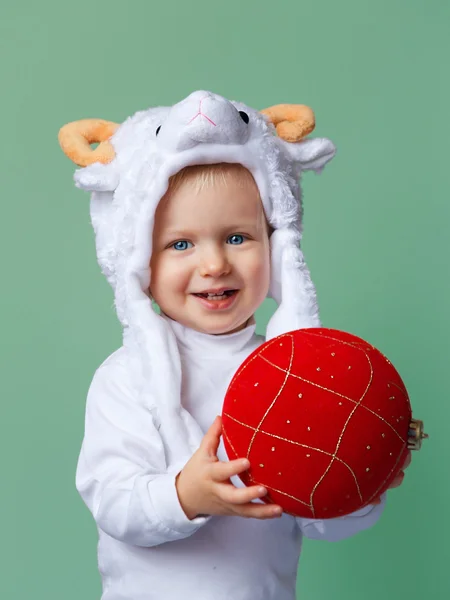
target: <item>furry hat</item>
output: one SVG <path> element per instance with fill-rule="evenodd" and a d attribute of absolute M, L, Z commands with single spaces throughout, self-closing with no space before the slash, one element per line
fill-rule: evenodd
<path fill-rule="evenodd" d="M 137 112 L 120 125 L 99 119 L 88 119 L 67 124 L 60 130 L 59 139 L 63 151 L 80 168 L 75 173 L 76 186 L 91 193 L 91 219 L 95 233 L 98 262 L 114 291 L 117 314 L 124 328 L 124 343 L 138 345 L 146 363 L 159 383 L 158 388 L 165 400 L 158 410 L 178 413 L 180 431 L 190 448 L 195 449 L 202 434 L 191 440 L 183 423 L 192 418 L 180 404 L 181 369 L 176 340 L 168 324 L 154 311 L 148 292 L 151 274 L 149 265 L 152 251 L 152 234 L 156 207 L 167 190 L 170 177 L 186 166 L 226 162 L 241 164 L 251 172 L 258 186 L 266 217 L 274 231 L 270 238 L 272 262 L 269 294 L 279 306 L 267 326 L 266 340 L 295 329 L 320 326 L 315 290 L 300 247 L 302 232 L 302 200 L 299 182 L 302 172 L 308 170 L 320 172 L 335 153 L 335 147 L 329 139 L 305 137 L 315 128 L 313 111 L 304 105 L 279 105 L 260 111 L 205 91 L 198 91 L 171 107 L 159 107 Z M 100 143 L 96 149 L 90 148 L 92 143 Z M 157 403 L 154 394 L 149 403 Z"/>

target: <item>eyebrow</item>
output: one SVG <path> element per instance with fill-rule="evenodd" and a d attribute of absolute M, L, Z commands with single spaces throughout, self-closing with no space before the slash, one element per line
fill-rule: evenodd
<path fill-rule="evenodd" d="M 252 222 L 250 223 L 243 223 L 236 225 L 234 224 L 226 227 L 226 231 L 240 231 L 252 229 L 258 226 L 256 222 Z M 176 230 L 166 230 L 163 235 L 169 237 L 181 237 L 189 235 L 190 231 L 189 229 L 182 230 L 181 228 Z"/>

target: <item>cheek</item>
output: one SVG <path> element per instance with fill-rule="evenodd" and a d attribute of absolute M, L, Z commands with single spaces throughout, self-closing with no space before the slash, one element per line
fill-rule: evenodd
<path fill-rule="evenodd" d="M 155 295 L 170 291 L 174 292 L 183 290 L 189 277 L 187 266 L 183 261 L 175 259 L 167 255 L 159 257 L 154 261 L 151 262 L 151 283 L 150 287 Z"/>
<path fill-rule="evenodd" d="M 252 287 L 259 291 L 259 294 L 265 297 L 268 291 L 270 280 L 270 256 L 268 248 L 263 250 L 262 250 L 255 256 L 254 256 L 252 261 L 249 261 L 248 268 L 248 273 L 252 281 Z"/>

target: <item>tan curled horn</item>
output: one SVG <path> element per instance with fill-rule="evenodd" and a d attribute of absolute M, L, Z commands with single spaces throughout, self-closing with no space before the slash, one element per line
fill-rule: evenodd
<path fill-rule="evenodd" d="M 313 110 L 306 105 L 280 104 L 268 108 L 261 111 L 261 113 L 269 117 L 270 121 L 275 125 L 278 136 L 288 142 L 298 142 L 314 130 L 315 124 L 315 118 Z"/>
<path fill-rule="evenodd" d="M 115 151 L 109 139 L 115 132 L 119 126 L 118 124 L 100 119 L 85 119 L 66 124 L 59 131 L 58 139 L 63 152 L 78 166 L 85 167 L 93 163 L 98 162 L 106 164 L 112 161 L 115 157 Z M 98 143 L 97 148 L 92 149 L 90 145 L 94 143 Z"/>

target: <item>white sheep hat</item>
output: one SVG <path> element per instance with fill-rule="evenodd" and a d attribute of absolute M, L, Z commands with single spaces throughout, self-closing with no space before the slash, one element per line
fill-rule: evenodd
<path fill-rule="evenodd" d="M 168 188 L 169 178 L 186 166 L 226 162 L 241 164 L 251 172 L 257 184 L 267 219 L 274 231 L 270 238 L 272 261 L 269 295 L 279 306 L 267 325 L 266 340 L 296 329 L 320 326 L 316 293 L 301 248 L 303 210 L 300 183 L 301 173 L 309 169 L 319 173 L 335 153 L 335 146 L 327 138 L 307 138 L 316 125 L 313 110 L 303 105 L 282 104 L 260 111 L 207 91 L 197 91 L 171 107 L 157 107 L 137 112 L 119 125 L 102 119 L 87 119 L 69 123 L 60 129 L 59 140 L 64 153 L 81 168 L 75 172 L 76 186 L 91 193 L 91 218 L 95 234 L 98 262 L 114 291 L 117 314 L 124 328 L 124 345 L 137 345 L 145 363 L 151 368 L 153 384 L 158 379 L 158 393 L 147 390 L 149 404 L 158 405 L 158 411 L 172 418 L 178 414 L 179 436 L 183 436 L 191 451 L 196 449 L 203 434 L 191 435 L 188 430 L 195 430 L 191 416 L 180 406 L 181 370 L 176 340 L 168 324 L 154 309 L 148 292 L 151 274 L 149 265 L 152 251 L 152 233 L 156 207 Z M 160 406 L 155 396 L 164 398 L 164 404 Z M 100 143 L 96 149 L 90 148 L 92 143 Z"/>

